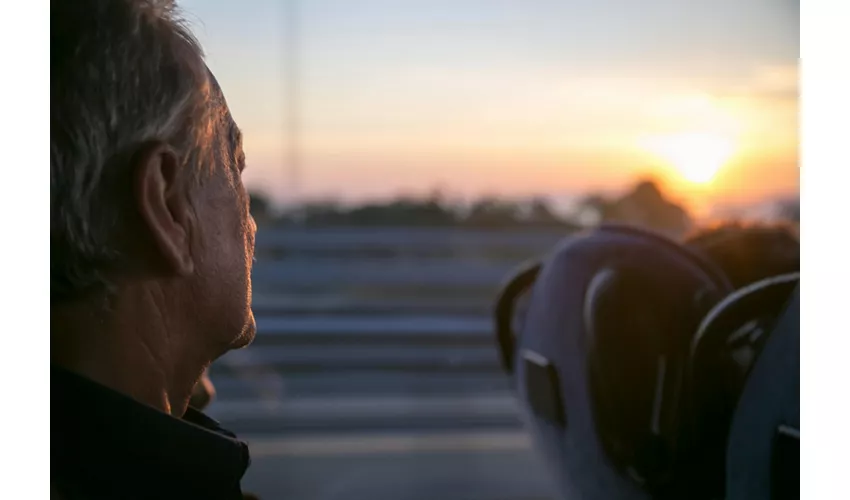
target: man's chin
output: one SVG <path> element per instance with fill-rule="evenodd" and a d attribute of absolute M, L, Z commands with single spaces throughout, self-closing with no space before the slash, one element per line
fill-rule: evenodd
<path fill-rule="evenodd" d="M 252 343 L 256 335 L 256 323 L 252 313 L 251 313 L 247 323 L 238 337 L 233 342 L 230 346 L 231 351 L 232 350 L 240 349 L 246 347 Z"/>

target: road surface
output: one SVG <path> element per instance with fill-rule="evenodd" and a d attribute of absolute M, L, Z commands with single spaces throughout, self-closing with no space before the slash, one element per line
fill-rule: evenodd
<path fill-rule="evenodd" d="M 247 436 L 252 450 L 252 465 L 243 481 L 244 490 L 257 494 L 263 499 L 366 500 L 554 500 L 543 464 L 531 452 L 527 437 L 521 432 L 446 432 L 390 435 L 384 434 L 287 439 Z"/>

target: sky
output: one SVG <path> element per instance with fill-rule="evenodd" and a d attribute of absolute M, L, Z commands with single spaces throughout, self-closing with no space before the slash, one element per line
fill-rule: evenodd
<path fill-rule="evenodd" d="M 184 0 L 181 5 L 207 53 L 207 62 L 221 84 L 233 114 L 244 133 L 247 159 L 246 184 L 281 201 L 321 197 L 354 200 L 441 191 L 455 197 L 552 195 L 561 196 L 622 189 L 645 174 L 657 177 L 674 195 L 704 203 L 740 203 L 799 191 L 797 81 L 799 49 L 799 3 L 791 0 L 245 0 Z M 293 167 L 291 151 L 297 152 L 297 167 Z"/>

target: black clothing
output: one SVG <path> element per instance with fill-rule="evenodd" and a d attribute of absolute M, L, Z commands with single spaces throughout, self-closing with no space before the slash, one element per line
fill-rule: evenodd
<path fill-rule="evenodd" d="M 242 500 L 240 482 L 250 462 L 247 445 L 219 426 L 217 422 L 191 407 L 182 420 L 171 416 L 61 368 L 51 366 L 51 483 L 63 499 L 119 500 L 202 499 Z"/>

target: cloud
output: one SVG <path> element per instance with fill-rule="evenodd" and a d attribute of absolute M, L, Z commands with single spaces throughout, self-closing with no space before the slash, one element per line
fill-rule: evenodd
<path fill-rule="evenodd" d="M 799 65 L 779 65 L 759 66 L 743 81 L 732 85 L 720 93 L 720 97 L 730 100 L 739 101 L 750 101 L 759 105 L 786 106 L 797 106 L 799 98 Z"/>

